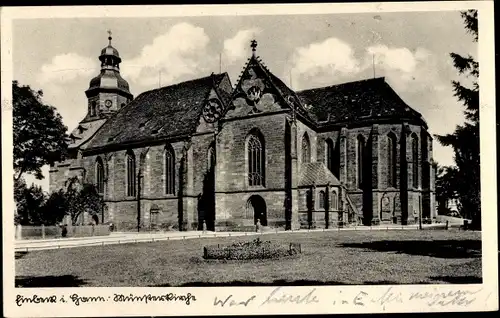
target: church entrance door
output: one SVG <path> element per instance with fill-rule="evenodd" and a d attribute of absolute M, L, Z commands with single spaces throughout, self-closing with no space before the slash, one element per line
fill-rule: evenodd
<path fill-rule="evenodd" d="M 257 195 L 254 195 L 249 198 L 247 205 L 249 209 L 253 210 L 254 220 L 254 224 L 257 224 L 257 220 L 260 220 L 260 224 L 263 226 L 267 226 L 267 209 L 265 201 L 262 197 Z"/>

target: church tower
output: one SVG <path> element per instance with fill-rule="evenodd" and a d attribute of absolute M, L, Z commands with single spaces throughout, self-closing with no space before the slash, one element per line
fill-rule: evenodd
<path fill-rule="evenodd" d="M 108 35 L 109 45 L 102 49 L 99 58 L 101 65 L 100 74 L 91 80 L 88 88 L 85 92 L 88 100 L 88 111 L 86 116 L 82 122 L 87 122 L 106 118 L 123 107 L 131 101 L 133 97 L 129 90 L 129 85 L 127 81 L 120 76 L 120 67 L 121 59 L 118 50 L 113 47 L 111 43 L 112 39 L 110 30 Z"/>

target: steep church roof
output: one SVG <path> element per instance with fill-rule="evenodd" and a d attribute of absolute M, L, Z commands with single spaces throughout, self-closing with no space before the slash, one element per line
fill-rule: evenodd
<path fill-rule="evenodd" d="M 366 121 L 372 119 L 384 119 L 393 118 L 403 120 L 416 121 L 428 128 L 421 114 L 406 104 L 388 84 L 383 77 L 377 78 L 345 83 L 337 85 L 319 88 L 305 90 L 297 92 L 298 96 L 317 120 L 319 125 L 338 124 L 347 124 Z"/>
<path fill-rule="evenodd" d="M 85 122 L 81 122 L 72 132 L 69 137 L 70 141 L 68 146 L 71 150 L 71 148 L 78 148 L 85 144 L 98 130 L 101 126 L 105 123 L 106 119 L 101 119 Z"/>
<path fill-rule="evenodd" d="M 135 143 L 187 136 L 193 133 L 198 125 L 204 104 L 211 90 L 215 88 L 223 103 L 227 102 L 230 94 L 227 90 L 227 85 L 220 84 L 228 73 L 222 73 L 188 81 L 165 87 L 144 92 L 118 112 L 106 122 L 89 143 L 87 149 Z"/>
<path fill-rule="evenodd" d="M 314 185 L 321 186 L 329 184 L 332 186 L 339 186 L 340 184 L 339 180 L 338 180 L 326 166 L 323 162 L 314 162 L 310 163 L 304 164 L 301 167 L 300 177 L 298 186 L 301 187 Z"/>

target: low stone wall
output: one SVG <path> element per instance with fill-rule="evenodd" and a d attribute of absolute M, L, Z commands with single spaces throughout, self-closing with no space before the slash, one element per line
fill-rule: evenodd
<path fill-rule="evenodd" d="M 40 239 L 63 238 L 63 228 L 59 226 L 27 226 L 17 225 L 15 233 L 16 233 L 16 239 L 20 240 L 23 239 Z M 85 226 L 67 226 L 66 229 L 67 231 L 65 237 L 79 237 L 102 236 L 106 236 L 110 234 L 110 230 L 108 225 L 87 225 Z"/>
<path fill-rule="evenodd" d="M 85 226 L 76 226 L 68 227 L 68 237 L 79 237 L 100 236 L 106 236 L 110 234 L 110 230 L 108 225 L 98 225 L 94 226 L 89 225 Z"/>

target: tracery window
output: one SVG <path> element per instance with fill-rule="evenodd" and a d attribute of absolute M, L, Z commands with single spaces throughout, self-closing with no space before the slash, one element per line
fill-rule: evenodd
<path fill-rule="evenodd" d="M 100 194 L 104 194 L 104 168 L 102 160 L 99 156 L 96 161 L 95 170 L 95 183 L 97 191 Z"/>
<path fill-rule="evenodd" d="M 256 133 L 252 133 L 248 138 L 247 142 L 248 168 L 248 180 L 249 186 L 264 186 L 265 180 L 265 151 L 263 141 L 261 136 Z"/>
<path fill-rule="evenodd" d="M 311 153 L 309 137 L 308 137 L 307 133 L 305 133 L 302 138 L 302 163 L 310 163 L 311 161 Z"/>
<path fill-rule="evenodd" d="M 364 171 L 363 170 L 365 151 L 365 141 L 363 137 L 364 136 L 359 135 L 357 138 L 357 150 L 356 154 L 357 160 L 357 182 L 358 188 L 362 188 L 363 186 L 363 175 Z"/>
<path fill-rule="evenodd" d="M 175 156 L 174 151 L 170 145 L 169 145 L 165 148 L 164 157 L 164 170 L 165 190 L 165 194 L 171 194 L 171 195 L 175 194 Z"/>
<path fill-rule="evenodd" d="M 325 193 L 324 191 L 320 191 L 319 194 L 318 199 L 319 209 L 325 209 Z"/>
<path fill-rule="evenodd" d="M 397 150 L 397 140 L 396 136 L 392 133 L 391 132 L 388 136 L 387 156 L 388 186 L 391 187 L 396 188 L 397 184 L 396 171 L 396 162 L 397 156 L 396 158 Z"/>
<path fill-rule="evenodd" d="M 136 194 L 136 162 L 134 153 L 132 151 L 128 151 L 126 155 L 126 170 L 127 192 L 127 196 L 135 196 Z"/>
<path fill-rule="evenodd" d="M 329 170 L 333 173 L 334 171 L 334 144 L 332 140 L 328 138 L 325 142 L 325 163 Z"/>
<path fill-rule="evenodd" d="M 338 197 L 336 191 L 332 191 L 331 196 L 331 204 L 332 210 L 338 210 Z"/>
<path fill-rule="evenodd" d="M 414 133 L 412 136 L 412 174 L 413 186 L 414 188 L 418 188 L 419 184 L 418 175 L 418 149 L 418 138 Z"/>

